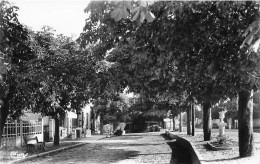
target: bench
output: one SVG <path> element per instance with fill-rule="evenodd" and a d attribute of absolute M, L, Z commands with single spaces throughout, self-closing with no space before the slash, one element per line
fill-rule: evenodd
<path fill-rule="evenodd" d="M 26 145 L 27 151 L 27 152 L 32 151 L 34 151 L 36 146 L 37 146 L 38 150 L 42 150 L 45 151 L 45 143 L 43 142 L 39 142 L 37 136 L 33 137 L 24 137 L 24 141 Z"/>

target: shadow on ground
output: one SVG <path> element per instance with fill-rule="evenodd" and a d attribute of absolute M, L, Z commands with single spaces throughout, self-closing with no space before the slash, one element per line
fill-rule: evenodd
<path fill-rule="evenodd" d="M 45 147 L 45 151 L 39 150 L 36 147 L 33 151 L 27 152 L 26 146 L 20 147 L 7 147 L 0 148 L 0 164 L 3 163 L 7 163 L 19 159 L 17 158 L 11 158 L 10 154 L 12 153 L 10 152 L 16 152 L 22 154 L 20 153 L 26 154 L 27 157 L 50 151 L 66 147 L 75 145 L 81 143 L 79 142 L 63 142 L 58 146 L 54 146 L 53 143 L 49 143 L 51 142 L 47 143 L 46 143 Z M 53 154 L 55 154 L 54 152 Z"/>
<path fill-rule="evenodd" d="M 172 154 L 170 162 L 172 164 L 180 164 L 178 163 L 184 164 L 188 164 L 192 163 L 190 152 L 184 147 L 183 147 L 179 144 L 177 143 L 175 139 L 171 139 L 166 136 L 165 134 L 161 134 L 162 137 L 166 140 L 168 145 L 169 145 L 172 150 Z"/>
<path fill-rule="evenodd" d="M 130 150 L 128 151 L 120 147 L 112 149 L 108 149 L 102 144 L 97 144 L 97 145 L 91 148 L 91 152 L 90 150 L 83 146 L 81 150 L 82 151 L 88 153 L 75 153 L 76 149 L 71 149 L 67 151 L 65 152 L 67 153 L 61 153 L 57 154 L 54 156 L 49 155 L 44 157 L 37 158 L 33 160 L 23 163 L 36 163 L 38 164 L 49 163 L 96 163 L 101 164 L 114 163 L 118 162 L 122 160 L 134 158 L 138 155 L 138 151 L 132 151 Z M 97 156 L 98 153 L 98 158 Z"/>
<path fill-rule="evenodd" d="M 109 138 L 102 138 L 98 140 L 136 140 L 142 138 L 141 136 L 137 136 L 131 135 L 132 136 L 128 135 L 124 136 L 126 135 L 122 136 L 113 136 Z"/>

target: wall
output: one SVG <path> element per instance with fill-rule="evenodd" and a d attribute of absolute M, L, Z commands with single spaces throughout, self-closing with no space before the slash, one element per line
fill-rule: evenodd
<path fill-rule="evenodd" d="M 256 128 L 260 128 L 260 118 L 255 118 L 253 121 L 253 127 Z"/>

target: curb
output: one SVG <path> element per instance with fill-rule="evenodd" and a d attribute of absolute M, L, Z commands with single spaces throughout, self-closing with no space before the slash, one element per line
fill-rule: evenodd
<path fill-rule="evenodd" d="M 204 160 L 203 159 L 199 153 L 196 149 L 194 144 L 185 139 L 171 133 L 168 133 L 168 137 L 172 139 L 176 139 L 176 143 L 181 146 L 187 148 L 187 149 L 190 153 L 192 160 L 192 164 L 202 164 L 205 163 L 200 160 Z"/>
<path fill-rule="evenodd" d="M 13 161 L 9 162 L 9 164 L 14 164 L 22 162 L 29 160 L 31 160 L 35 158 L 41 157 L 52 153 L 56 153 L 61 151 L 70 149 L 82 146 L 88 143 L 80 143 L 75 145 L 74 145 L 61 148 L 54 150 L 50 150 L 52 151 L 45 152 L 38 154 L 30 156 L 26 158 L 20 159 Z"/>
<path fill-rule="evenodd" d="M 201 164 L 206 163 L 202 161 L 205 159 L 203 158 L 195 147 L 194 143 L 187 141 L 188 142 L 189 142 L 193 150 Z"/>

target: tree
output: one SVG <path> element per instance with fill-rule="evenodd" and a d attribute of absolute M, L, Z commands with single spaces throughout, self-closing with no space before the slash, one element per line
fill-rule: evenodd
<path fill-rule="evenodd" d="M 117 22 L 122 19 L 126 19 L 132 16 L 132 21 L 136 21 L 139 25 L 146 20 L 148 23 L 153 21 L 155 18 L 154 14 L 150 10 L 149 6 L 154 4 L 156 1 L 150 1 L 142 0 L 130 2 L 119 1 L 113 2 L 115 1 L 107 1 L 91 1 L 89 5 L 83 10 L 86 12 L 96 13 L 100 12 L 104 13 L 105 6 L 107 5 L 113 8 L 111 13 L 111 17 Z M 243 35 L 245 38 L 240 48 L 247 46 L 249 46 L 249 49 L 255 49 L 259 46 L 260 38 L 260 30 L 259 26 L 260 18 L 258 15 L 254 21 L 250 24 L 244 32 Z M 183 12 L 182 8 L 188 8 L 195 11 L 198 6 L 206 7 L 204 2 L 183 2 L 179 3 L 173 2 L 169 2 L 167 6 L 161 12 L 161 14 L 171 14 L 175 15 Z M 217 8 L 222 11 L 221 15 L 224 16 L 228 14 L 227 8 L 229 8 L 229 2 L 217 2 Z M 243 8 L 243 2 L 238 2 L 235 6 Z M 210 5 L 212 4 L 205 4 Z"/>
<path fill-rule="evenodd" d="M 24 75 L 27 71 L 25 66 L 26 62 L 34 58 L 34 55 L 28 45 L 29 35 L 29 30 L 27 29 L 18 21 L 17 14 L 18 7 L 12 6 L 9 2 L 5 1 L 1 1 L 0 4 L 0 136 L 2 136 L 3 129 L 8 117 L 9 118 L 16 118 L 22 114 L 22 110 L 26 108 L 28 99 L 27 98 L 25 91 L 27 87 L 24 87 L 20 84 L 24 82 Z"/>
<path fill-rule="evenodd" d="M 101 133 L 103 133 L 102 128 L 104 124 L 107 124 L 112 123 L 112 124 L 117 126 L 120 122 L 127 122 L 131 120 L 129 107 L 126 100 L 122 94 L 121 95 L 117 93 L 117 94 L 110 95 L 106 95 L 106 97 L 100 97 L 96 99 L 93 100 L 94 105 L 93 109 L 96 114 L 100 115 L 100 125 Z"/>
<path fill-rule="evenodd" d="M 62 35 L 54 36 L 52 28 L 45 26 L 42 31 L 36 32 L 34 38 L 34 43 L 32 44 L 32 48 L 37 55 L 36 59 L 31 61 L 28 65 L 30 71 L 27 77 L 30 81 L 30 89 L 31 101 L 30 101 L 33 112 L 38 112 L 45 116 L 51 116 L 55 121 L 55 126 L 54 145 L 59 145 L 59 125 L 64 119 L 66 111 L 74 111 L 78 114 L 84 105 L 89 101 L 93 84 L 95 77 L 95 63 L 92 59 L 89 52 L 79 50 L 77 43 L 70 38 Z"/>
<path fill-rule="evenodd" d="M 233 97 L 238 93 L 244 98 L 238 100 L 242 103 L 248 103 L 247 93 L 256 87 L 259 71 L 257 63 L 259 56 L 246 48 L 241 49 L 244 39 L 241 35 L 245 32 L 246 28 L 259 16 L 258 5 L 256 2 L 245 2 L 156 2 L 149 8 L 156 17 L 152 22 L 145 21 L 140 24 L 127 20 L 116 19 L 117 23 L 114 23 L 109 14 L 113 12 L 113 7 L 107 8 L 106 13 L 91 9 L 92 14 L 86 25 L 87 35 L 97 37 L 90 39 L 82 35 L 81 41 L 92 41 L 99 40 L 102 46 L 110 49 L 114 47 L 123 52 L 124 56 L 131 59 L 128 69 L 137 74 L 130 76 L 135 83 L 132 82 L 130 87 L 135 91 L 147 92 L 152 95 L 158 90 L 165 91 L 168 89 L 171 91 L 171 86 L 176 87 L 186 92 L 189 96 L 197 98 L 198 102 L 203 104 L 204 122 L 204 140 L 210 140 L 211 136 L 211 107 L 222 98 Z M 249 145 L 254 143 L 248 140 L 246 136 L 253 136 L 251 130 L 245 131 L 243 130 L 252 128 L 248 125 L 241 123 L 239 130 L 242 131 L 245 136 L 240 135 L 240 143 L 245 142 Z M 247 156 L 251 155 L 252 146 L 240 145 L 241 152 L 240 156 Z M 90 21 L 99 22 L 100 26 L 91 27 Z M 240 106 L 239 111 L 245 111 L 247 106 Z M 250 121 L 250 115 L 246 118 Z M 140 83 L 141 79 L 146 81 Z M 127 49 L 127 53 L 122 49 Z M 124 64 L 123 68 L 127 68 Z"/>

